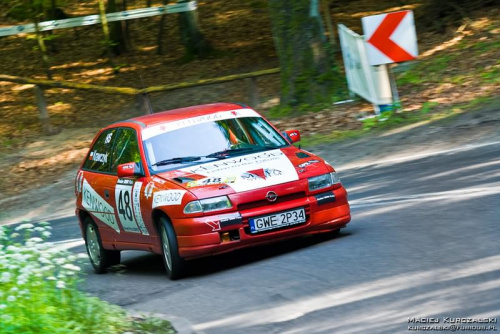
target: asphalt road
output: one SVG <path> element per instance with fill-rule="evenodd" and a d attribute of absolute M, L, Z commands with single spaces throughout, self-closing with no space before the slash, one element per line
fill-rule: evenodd
<path fill-rule="evenodd" d="M 352 221 L 338 237 L 310 237 L 193 261 L 187 278 L 175 282 L 167 280 L 160 256 L 137 252 L 123 252 L 123 266 L 105 275 L 94 275 L 89 265 L 83 269 L 87 272 L 84 290 L 133 311 L 159 313 L 188 320 L 196 332 L 216 333 L 408 333 L 408 326 L 429 325 L 407 322 L 413 318 L 438 318 L 439 323 L 430 325 L 494 326 L 500 331 L 499 323 L 445 323 L 445 318 L 500 318 L 500 142 L 475 147 L 465 147 L 427 156 L 416 157 L 340 170 L 342 180 L 348 190 L 352 211 Z M 54 239 L 76 251 L 84 252 L 75 218 L 53 220 Z"/>

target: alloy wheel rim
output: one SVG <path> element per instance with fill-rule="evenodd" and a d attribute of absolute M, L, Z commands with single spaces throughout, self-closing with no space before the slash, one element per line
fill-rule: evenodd
<path fill-rule="evenodd" d="M 171 270 L 171 258 L 170 247 L 166 231 L 164 227 L 162 227 L 162 237 L 163 241 L 162 244 L 164 255 L 164 256 L 168 269 Z"/>
<path fill-rule="evenodd" d="M 99 265 L 100 263 L 100 248 L 97 236 L 97 234 L 93 226 L 89 225 L 87 227 L 87 234 L 86 232 L 87 240 L 87 247 L 89 255 L 91 259 L 94 264 Z"/>

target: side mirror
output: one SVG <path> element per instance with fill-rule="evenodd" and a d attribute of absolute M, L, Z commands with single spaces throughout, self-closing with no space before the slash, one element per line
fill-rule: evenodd
<path fill-rule="evenodd" d="M 300 134 L 299 130 L 287 130 L 283 132 L 287 133 L 286 134 L 286 138 L 287 136 L 291 141 L 293 143 L 299 142 L 301 137 Z"/>
<path fill-rule="evenodd" d="M 134 162 L 129 162 L 131 163 L 126 163 L 118 165 L 117 170 L 117 174 L 119 178 L 136 177 L 144 176 L 144 174 L 141 169 L 139 165 Z"/>

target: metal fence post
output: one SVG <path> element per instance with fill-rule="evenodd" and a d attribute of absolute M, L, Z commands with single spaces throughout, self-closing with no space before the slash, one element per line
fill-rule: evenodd
<path fill-rule="evenodd" d="M 248 94 L 249 100 L 249 105 L 253 108 L 257 108 L 259 103 L 259 97 L 258 88 L 257 84 L 256 77 L 253 77 L 249 78 L 244 79 L 247 83 Z"/>
<path fill-rule="evenodd" d="M 58 132 L 56 129 L 51 126 L 48 112 L 46 100 L 44 95 L 44 91 L 42 87 L 38 85 L 35 85 L 34 88 L 36 100 L 39 111 L 39 118 L 42 125 L 42 129 L 45 134 L 49 135 L 54 134 Z"/>

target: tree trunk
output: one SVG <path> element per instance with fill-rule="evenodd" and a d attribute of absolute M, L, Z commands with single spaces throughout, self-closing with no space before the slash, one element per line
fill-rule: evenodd
<path fill-rule="evenodd" d="M 165 54 L 165 49 L 164 34 L 167 17 L 166 13 L 161 16 L 161 18 L 159 26 L 158 37 L 157 43 L 158 45 L 157 52 L 160 56 Z M 169 5 L 168 4 L 168 0 L 163 0 L 163 6 Z"/>
<path fill-rule="evenodd" d="M 39 23 L 38 18 L 35 18 L 35 23 L 34 21 L 36 33 L 38 45 L 42 54 L 42 57 L 48 80 L 52 80 L 52 74 L 50 66 L 49 55 L 48 57 L 47 49 L 45 45 L 43 36 L 39 29 Z"/>
<path fill-rule="evenodd" d="M 206 39 L 199 28 L 197 11 L 195 9 L 194 11 L 182 12 L 179 14 L 180 20 L 180 28 L 181 40 L 186 49 L 188 57 L 197 56 L 202 57 L 207 57 L 212 50 L 210 43 Z M 186 0 L 179 0 L 178 3 L 189 2 Z"/>
<path fill-rule="evenodd" d="M 333 25 L 330 13 L 329 2 L 328 0 L 321 0 L 322 10 L 325 17 L 325 20 L 327 28 L 329 40 L 333 52 L 337 52 L 336 43 L 334 33 Z"/>
<path fill-rule="evenodd" d="M 334 101 L 334 96 L 344 90 L 344 81 L 333 59 L 331 50 L 322 32 L 321 16 L 319 14 L 318 1 L 310 0 L 270 0 L 269 5 L 271 16 L 274 42 L 279 57 L 281 72 L 281 105 L 296 108 L 301 105 L 305 107 Z"/>
<path fill-rule="evenodd" d="M 57 11 L 58 9 L 56 0 L 51 0 L 51 6 L 48 14 L 48 19 L 53 20 L 57 20 Z M 48 40 L 48 45 L 52 53 L 57 53 L 58 49 L 55 40 L 53 40 L 54 36 L 54 35 L 52 30 L 47 33 L 52 37 Z"/>
<path fill-rule="evenodd" d="M 100 18 L 103 31 L 105 48 L 105 53 L 108 58 L 109 63 L 115 73 L 118 72 L 115 65 L 114 64 L 113 57 L 111 49 L 111 44 L 109 28 L 107 20 L 106 15 L 104 0 L 98 0 Z"/>
<path fill-rule="evenodd" d="M 128 23 L 125 19 L 124 21 L 117 21 L 110 24 L 110 40 L 112 41 L 111 50 L 114 55 L 120 55 L 126 53 L 131 50 L 131 45 L 129 37 Z M 114 0 L 108 0 L 106 12 L 111 13 L 119 11 L 126 11 L 126 5 L 125 0 L 121 6 L 117 6 L 116 1 Z"/>

